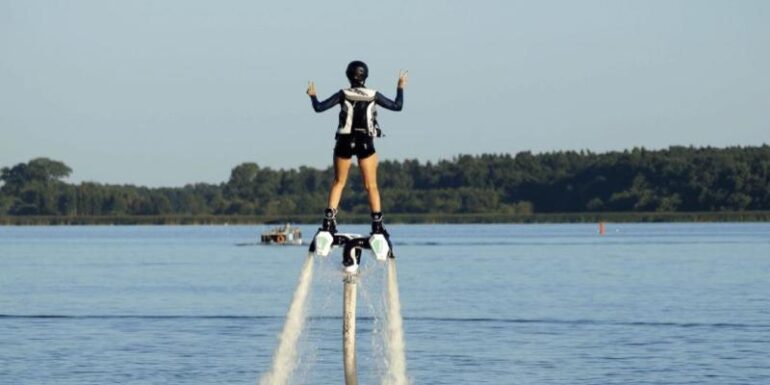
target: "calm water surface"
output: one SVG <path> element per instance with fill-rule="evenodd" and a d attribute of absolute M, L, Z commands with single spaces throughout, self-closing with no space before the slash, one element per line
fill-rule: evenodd
<path fill-rule="evenodd" d="M 415 384 L 770 384 L 770 224 L 608 224 L 606 236 L 597 235 L 597 225 L 390 225 L 397 252 L 409 374 Z M 305 254 L 305 248 L 255 246 L 263 226 L 141 227 L 0 227 L 0 384 L 253 384 L 267 370 Z M 310 321 L 301 343 L 301 363 L 294 384 L 343 383 L 341 356 L 341 282 L 338 251 L 330 258 L 317 260 L 311 296 Z M 377 384 L 382 367 L 382 290 L 385 271 L 370 258 L 363 261 L 359 305 L 359 372 L 362 384 Z M 363 226 L 343 226 L 348 231 L 367 232 Z M 306 237 L 312 235 L 315 226 L 305 226 Z"/>

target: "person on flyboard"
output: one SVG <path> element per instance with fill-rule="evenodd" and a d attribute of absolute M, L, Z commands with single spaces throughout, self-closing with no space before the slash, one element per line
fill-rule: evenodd
<path fill-rule="evenodd" d="M 340 104 L 339 123 L 335 137 L 336 141 L 333 153 L 335 174 L 328 197 L 328 206 L 325 210 L 320 232 L 336 233 L 336 216 L 342 192 L 346 184 L 353 156 L 357 157 L 358 162 L 371 211 L 371 235 L 380 234 L 384 236 L 390 245 L 389 235 L 383 224 L 383 217 L 377 181 L 377 171 L 378 159 L 374 145 L 374 138 L 383 136 L 377 121 L 376 105 L 394 111 L 400 111 L 403 106 L 403 91 L 407 83 L 408 73 L 403 71 L 399 73 L 396 98 L 392 100 L 372 89 L 366 88 L 365 83 L 369 73 L 368 67 L 363 61 L 353 61 L 347 66 L 346 75 L 350 83 L 350 88 L 343 89 L 322 101 L 318 100 L 314 82 L 309 82 L 307 92 L 311 99 L 313 109 L 320 113 Z"/>

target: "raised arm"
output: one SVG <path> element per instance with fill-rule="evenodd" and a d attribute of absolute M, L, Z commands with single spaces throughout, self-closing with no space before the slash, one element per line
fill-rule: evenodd
<path fill-rule="evenodd" d="M 397 88 L 397 94 L 395 100 L 392 100 L 378 92 L 376 94 L 375 98 L 376 104 L 385 108 L 389 110 L 396 111 L 401 111 L 403 107 L 403 89 Z"/>
<path fill-rule="evenodd" d="M 322 102 L 318 100 L 316 91 L 315 86 L 313 82 L 309 82 L 307 92 L 311 99 L 312 104 L 314 111 L 319 112 L 319 113 L 327 110 L 340 103 L 341 91 L 334 94 Z"/>
<path fill-rule="evenodd" d="M 391 100 L 378 92 L 375 97 L 376 103 L 381 106 L 389 110 L 398 111 L 402 110 L 403 106 L 403 90 L 407 84 L 408 76 L 408 72 L 404 71 L 400 71 L 397 86 L 397 94 L 395 100 Z"/>

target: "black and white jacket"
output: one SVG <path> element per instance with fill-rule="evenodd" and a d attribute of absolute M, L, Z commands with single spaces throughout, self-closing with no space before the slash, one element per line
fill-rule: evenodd
<path fill-rule="evenodd" d="M 391 100 L 377 91 L 363 87 L 356 87 L 341 90 L 327 99 L 319 102 L 316 96 L 311 96 L 312 106 L 316 112 L 323 112 L 338 104 L 341 106 L 337 135 L 349 135 L 355 132 L 364 132 L 372 137 L 378 137 L 382 135 L 378 124 L 376 106 L 378 105 L 389 110 L 400 111 L 403 106 L 403 89 L 398 88 L 396 99 Z"/>

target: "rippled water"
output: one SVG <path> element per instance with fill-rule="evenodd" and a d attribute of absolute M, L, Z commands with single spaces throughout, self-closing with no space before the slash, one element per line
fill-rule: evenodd
<path fill-rule="evenodd" d="M 408 372 L 415 384 L 770 384 L 770 224 L 608 224 L 606 236 L 597 235 L 597 225 L 390 225 L 397 253 Z M 221 226 L 217 227 L 0 227 L 0 384 L 255 384 L 269 364 L 305 254 L 305 248 L 254 246 L 262 226 Z M 303 334 L 297 384 L 342 383 L 341 284 L 337 252 L 333 258 L 316 261 L 308 330 Z M 359 373 L 362 384 L 377 384 L 382 366 L 382 345 L 377 342 L 382 323 L 384 269 L 365 259 L 359 295 Z M 365 232 L 363 226 L 342 226 L 347 230 Z M 311 236 L 314 226 L 307 226 L 304 233 Z"/>

